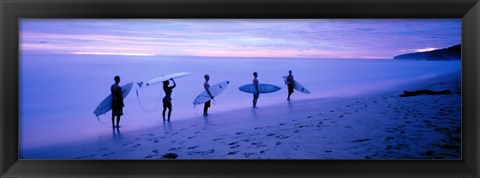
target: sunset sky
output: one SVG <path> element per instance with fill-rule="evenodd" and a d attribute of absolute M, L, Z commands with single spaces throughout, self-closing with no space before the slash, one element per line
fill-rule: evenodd
<path fill-rule="evenodd" d="M 204 19 L 200 20 L 190 19 L 20 19 L 20 48 L 22 54 L 61 54 L 84 55 L 118 55 L 141 56 L 201 56 L 224 57 L 271 57 L 316 58 L 347 58 L 390 59 L 397 55 L 406 53 L 431 50 L 448 47 L 461 43 L 461 19 L 282 19 L 269 20 L 265 19 Z"/>

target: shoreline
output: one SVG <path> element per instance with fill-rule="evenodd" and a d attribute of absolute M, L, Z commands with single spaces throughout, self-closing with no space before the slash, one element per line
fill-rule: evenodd
<path fill-rule="evenodd" d="M 35 149 L 29 153 L 23 153 L 21 157 L 29 157 L 28 159 L 162 159 L 165 153 L 176 153 L 179 159 L 416 159 L 421 158 L 432 159 L 460 159 L 460 153 L 456 153 L 461 137 L 455 134 L 461 123 L 453 117 L 462 112 L 448 108 L 458 108 L 460 95 L 454 93 L 451 95 L 419 96 L 403 98 L 398 97 L 401 91 L 425 86 L 421 83 L 432 82 L 436 84 L 448 83 L 455 76 L 447 75 L 428 80 L 413 82 L 399 89 L 390 88 L 377 93 L 370 93 L 352 96 L 334 97 L 293 101 L 287 104 L 283 103 L 253 109 L 247 108 L 212 114 L 205 118 L 198 117 L 161 124 L 140 130 L 122 133 L 121 129 L 113 129 L 110 135 L 100 136 L 94 140 L 51 146 Z M 432 101 L 438 103 L 439 110 L 432 109 Z M 434 141 L 426 141 L 430 137 L 435 138 Z M 415 150 L 417 153 L 410 153 L 406 150 Z M 426 111 L 435 111 L 436 113 L 423 112 L 422 109 Z M 414 132 L 410 136 L 407 131 Z M 438 114 L 441 108 L 443 114 Z"/>

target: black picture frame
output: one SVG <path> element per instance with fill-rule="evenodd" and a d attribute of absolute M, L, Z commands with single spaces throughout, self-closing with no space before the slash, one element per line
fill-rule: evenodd
<path fill-rule="evenodd" d="M 310 0 L 176 0 L 128 0 L 124 1 L 116 0 L 1 0 L 0 5 L 1 24 L 0 97 L 0 177 L 87 177 L 124 176 L 128 177 L 139 176 L 167 177 L 171 176 L 188 177 L 242 177 L 246 176 L 259 177 L 347 177 L 441 177 L 480 177 L 479 140 L 479 80 L 480 6 L 479 0 Z M 18 18 L 462 18 L 462 160 L 300 160 L 170 160 L 166 161 L 136 160 L 18 160 L 18 72 L 19 33 Z"/>

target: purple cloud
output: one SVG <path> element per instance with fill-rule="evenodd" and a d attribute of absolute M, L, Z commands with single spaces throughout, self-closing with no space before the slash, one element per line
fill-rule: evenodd
<path fill-rule="evenodd" d="M 297 19 L 276 19 L 272 20 L 262 19 L 213 19 L 209 20 L 177 19 L 156 20 L 144 19 L 80 19 L 74 20 L 52 19 L 21 19 L 20 45 L 22 53 L 38 53 L 106 55 L 132 55 L 145 56 L 158 55 L 181 56 L 213 56 L 236 57 L 289 57 L 312 58 L 391 58 L 396 55 L 404 53 L 432 49 L 444 48 L 461 43 L 461 19 Z"/>

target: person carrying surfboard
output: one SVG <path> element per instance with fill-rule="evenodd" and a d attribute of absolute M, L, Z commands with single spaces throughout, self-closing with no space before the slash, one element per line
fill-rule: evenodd
<path fill-rule="evenodd" d="M 257 108 L 256 106 L 258 98 L 259 98 L 259 88 L 258 86 L 259 82 L 257 78 L 258 77 L 258 73 L 256 72 L 254 72 L 253 75 L 254 76 L 253 83 L 255 86 L 256 91 L 257 92 L 253 93 L 253 108 Z"/>
<path fill-rule="evenodd" d="M 209 89 L 210 87 L 209 83 L 208 82 L 210 78 L 208 74 L 205 74 L 204 77 L 205 78 L 204 87 L 206 91 L 212 100 L 214 98 L 211 93 Z M 208 101 L 204 103 L 204 106 L 203 115 L 206 116 L 208 115 L 208 108 L 209 108 L 211 104 L 211 100 L 208 100 Z"/>
<path fill-rule="evenodd" d="M 163 81 L 163 89 L 165 93 L 165 97 L 162 99 L 163 103 L 163 111 L 162 113 L 163 121 L 165 121 L 165 113 L 167 109 L 169 110 L 168 113 L 168 121 L 170 121 L 170 118 L 172 110 L 171 95 L 173 88 L 177 87 L 175 82 L 172 78 L 170 79 L 173 83 L 173 86 L 169 86 L 169 80 Z"/>
<path fill-rule="evenodd" d="M 115 83 L 111 86 L 112 104 L 112 127 L 116 127 L 118 128 L 119 126 L 120 118 L 123 114 L 123 107 L 124 105 L 123 100 L 122 87 L 119 86 L 120 81 L 120 77 L 119 76 L 115 76 L 114 79 Z M 114 124 L 115 116 L 117 119 L 116 126 Z"/>
<path fill-rule="evenodd" d="M 288 91 L 288 95 L 287 100 L 290 101 L 290 97 L 291 95 L 294 91 L 294 79 L 292 73 L 291 69 L 290 71 L 289 69 L 289 75 L 287 76 L 287 80 L 285 81 L 287 85 Z"/>

